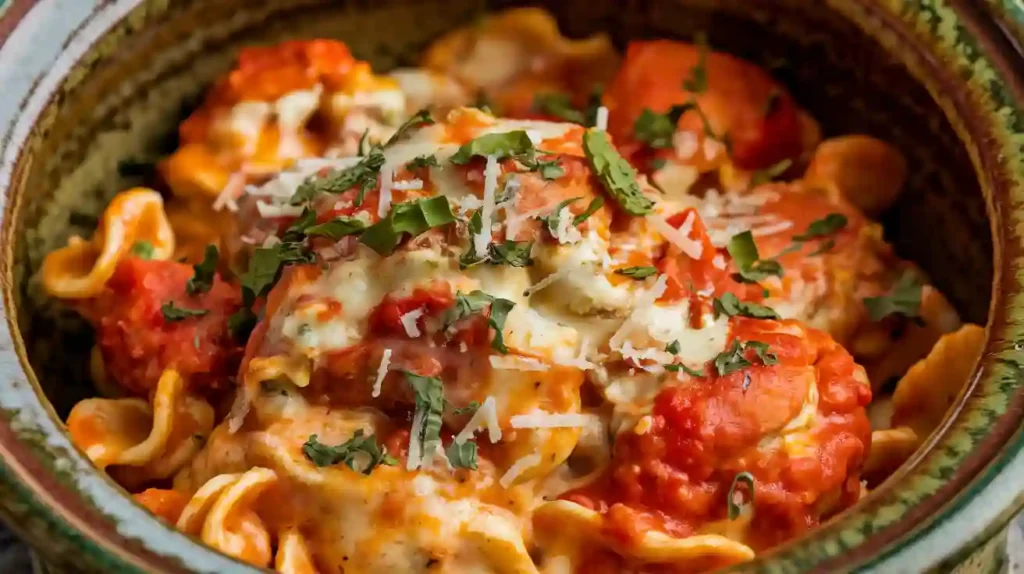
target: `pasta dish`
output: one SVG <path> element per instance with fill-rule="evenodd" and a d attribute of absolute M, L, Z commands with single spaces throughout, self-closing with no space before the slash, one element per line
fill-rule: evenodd
<path fill-rule="evenodd" d="M 99 396 L 78 402 L 65 422 L 75 445 L 157 517 L 229 556 L 283 573 L 438 572 L 701 572 L 747 560 L 815 527 L 854 504 L 902 463 L 942 421 L 981 349 L 983 328 L 965 323 L 921 269 L 895 255 L 874 219 L 898 197 L 909 166 L 893 146 L 865 134 L 824 138 L 815 119 L 766 70 L 695 41 L 635 40 L 620 54 L 605 36 L 566 39 L 546 12 L 525 8 L 497 14 L 433 42 L 416 68 L 377 72 L 334 39 L 299 40 L 246 49 L 179 128 L 179 146 L 159 163 L 152 186 L 123 190 L 107 205 L 91 238 L 74 237 L 47 258 L 38 277 L 47 292 L 87 318 L 96 334 L 89 368 Z"/>

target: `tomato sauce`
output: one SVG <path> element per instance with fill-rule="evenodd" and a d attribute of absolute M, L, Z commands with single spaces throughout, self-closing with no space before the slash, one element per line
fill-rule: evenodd
<path fill-rule="evenodd" d="M 731 146 L 730 157 L 739 168 L 752 170 L 766 168 L 784 159 L 794 159 L 802 153 L 803 147 L 799 110 L 788 92 L 757 66 L 726 54 L 710 52 L 706 55 L 706 89 L 698 93 L 688 91 L 682 86 L 701 62 L 701 48 L 695 45 L 666 40 L 630 42 L 623 63 L 604 96 L 604 102 L 610 111 L 609 132 L 623 143 L 634 141 L 634 123 L 646 107 L 657 113 L 664 113 L 672 106 L 695 100 L 707 118 L 715 135 L 727 138 Z M 704 137 L 704 122 L 695 111 L 689 111 L 680 118 L 678 128 Z"/>
<path fill-rule="evenodd" d="M 230 386 L 242 355 L 242 349 L 229 332 L 227 318 L 241 306 L 240 290 L 217 277 L 208 292 L 190 296 L 186 291 L 186 284 L 193 275 L 192 266 L 168 261 L 150 261 L 132 257 L 121 261 L 100 297 L 80 303 L 81 312 L 95 325 L 97 339 L 108 375 L 129 393 L 144 396 L 154 389 L 162 372 L 169 368 L 176 369 L 190 387 L 222 389 Z M 161 308 L 171 302 L 178 308 L 205 310 L 206 314 L 174 321 L 166 318 Z"/>
<path fill-rule="evenodd" d="M 753 365 L 718 377 L 712 365 L 705 365 L 706 378 L 665 387 L 655 398 L 650 429 L 642 435 L 626 430 L 616 440 L 613 461 L 603 479 L 563 497 L 604 513 L 608 533 L 627 545 L 651 527 L 680 537 L 693 535 L 708 523 L 726 519 L 730 486 L 737 473 L 748 472 L 754 476 L 753 519 L 747 542 L 756 549 L 767 548 L 808 530 L 827 516 L 855 502 L 859 493 L 859 471 L 870 441 L 870 429 L 863 408 L 872 397 L 862 370 L 849 355 L 823 332 L 801 328 L 797 322 L 733 318 L 730 336 L 731 340 L 766 342 L 779 363 L 767 366 L 750 350 L 744 355 Z M 800 448 L 790 451 L 780 433 L 802 410 L 812 384 L 820 400 L 805 430 L 792 430 Z"/>

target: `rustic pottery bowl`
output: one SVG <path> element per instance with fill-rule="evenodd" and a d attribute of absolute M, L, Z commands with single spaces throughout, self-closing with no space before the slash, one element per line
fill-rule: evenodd
<path fill-rule="evenodd" d="M 713 45 L 767 66 L 832 133 L 866 132 L 896 143 L 908 156 L 911 172 L 909 190 L 885 218 L 888 235 L 902 255 L 920 263 L 968 320 L 989 325 L 984 355 L 944 424 L 906 465 L 858 506 L 808 535 L 736 569 L 768 572 L 872 570 L 877 571 L 996 571 L 1005 556 L 1003 531 L 1024 504 L 1024 206 L 1024 89 L 1020 76 L 1024 61 L 1014 49 L 1024 37 L 1024 10 L 1013 0 L 553 0 L 544 2 L 571 36 L 606 30 L 619 42 L 642 36 L 688 37 L 706 30 Z M 75 401 L 92 393 L 85 370 L 92 337 L 79 321 L 41 294 L 34 276 L 45 253 L 62 244 L 71 233 L 91 233 L 99 209 L 115 192 L 146 179 L 145 162 L 166 152 L 181 112 L 230 62 L 240 46 L 292 37 L 339 37 L 380 69 L 411 62 L 428 40 L 485 12 L 519 2 L 471 0 L 0 0 L 0 130 L 0 200 L 3 204 L 0 274 L 5 317 L 0 337 L 0 515 L 57 570 L 205 572 L 245 571 L 245 566 L 196 543 L 151 517 L 71 445 L 60 422 Z"/>

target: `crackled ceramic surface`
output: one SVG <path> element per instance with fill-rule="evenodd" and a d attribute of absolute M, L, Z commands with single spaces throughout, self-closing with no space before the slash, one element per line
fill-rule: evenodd
<path fill-rule="evenodd" d="M 1011 0 L 974 3 L 939 0 L 587 0 L 553 0 L 546 3 L 571 35 L 607 29 L 620 43 L 633 36 L 687 36 L 706 30 L 712 43 L 770 68 L 832 133 L 865 131 L 896 142 L 915 166 L 908 191 L 886 218 L 887 232 L 902 254 L 920 263 L 969 320 L 990 323 L 986 351 L 964 397 L 943 427 L 901 471 L 854 509 L 815 532 L 737 570 L 776 572 L 864 568 L 878 570 L 995 571 L 1005 556 L 1002 531 L 1024 503 L 1022 437 L 1024 343 L 1024 162 L 1019 134 L 1024 133 L 1024 94 L 1015 70 L 1024 69 L 1005 34 L 1022 37 L 1024 10 Z M 182 107 L 227 65 L 238 46 L 298 36 L 337 36 L 380 69 L 408 61 L 434 36 L 487 10 L 519 2 L 472 0 L 268 0 L 264 2 L 180 0 L 0 0 L 0 130 L 0 199 L 3 203 L 1 270 L 5 319 L 0 335 L 0 514 L 56 565 L 110 572 L 151 570 L 225 572 L 245 568 L 157 522 L 92 467 L 65 437 L 59 417 L 89 389 L 83 368 L 91 340 L 81 324 L 40 295 L 33 277 L 43 255 L 75 232 L 90 230 L 101 205 L 137 176 L 117 171 L 118 161 L 155 156 L 165 149 Z"/>

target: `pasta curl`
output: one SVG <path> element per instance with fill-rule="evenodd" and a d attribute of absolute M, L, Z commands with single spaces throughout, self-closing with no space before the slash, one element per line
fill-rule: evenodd
<path fill-rule="evenodd" d="M 99 227 L 90 242 L 73 236 L 67 246 L 50 253 L 44 261 L 41 272 L 42 285 L 49 295 L 63 299 L 81 299 L 93 297 L 100 293 L 121 259 L 129 255 L 136 244 L 147 244 L 151 249 L 150 258 L 160 260 L 167 259 L 174 253 L 175 245 L 174 233 L 165 213 L 163 200 L 158 192 L 145 188 L 134 188 L 117 195 L 104 211 Z"/>

